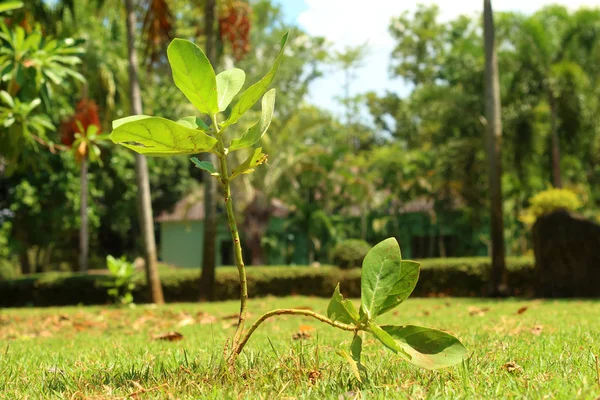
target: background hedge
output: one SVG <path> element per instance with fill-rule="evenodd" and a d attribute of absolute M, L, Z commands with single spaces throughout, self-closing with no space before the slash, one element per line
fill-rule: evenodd
<path fill-rule="evenodd" d="M 102 274 L 47 273 L 10 280 L 0 281 L 0 307 L 73 305 L 80 304 L 105 304 L 110 301 L 102 282 L 111 278 Z M 247 267 L 249 293 L 252 298 L 269 295 L 282 296 L 298 294 L 323 297 L 330 297 L 336 284 L 340 282 L 344 296 L 360 297 L 360 268 L 345 270 L 330 266 L 312 267 L 302 266 Z M 484 296 L 491 262 L 488 258 L 452 258 L 448 259 L 427 259 L 422 262 L 421 276 L 413 296 Z M 161 276 L 166 302 L 194 302 L 198 300 L 200 270 L 172 268 L 162 266 Z M 507 263 L 509 287 L 513 296 L 531 296 L 535 285 L 534 264 L 532 258 L 508 258 Z M 238 281 L 236 267 L 219 267 L 217 271 L 216 300 L 238 299 Z M 138 285 L 134 294 L 136 303 L 146 302 L 147 298 L 144 274 L 138 272 L 136 279 Z"/>

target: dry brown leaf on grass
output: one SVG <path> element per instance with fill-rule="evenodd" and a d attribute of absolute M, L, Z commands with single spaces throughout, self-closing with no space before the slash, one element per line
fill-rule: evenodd
<path fill-rule="evenodd" d="M 151 319 L 146 316 L 145 315 L 140 317 L 133 322 L 132 327 L 135 330 L 139 330 L 146 322 L 150 320 Z"/>
<path fill-rule="evenodd" d="M 182 327 L 195 324 L 196 322 L 196 320 L 191 316 L 187 316 L 179 321 L 177 325 L 178 327 Z"/>
<path fill-rule="evenodd" d="M 200 317 L 199 322 L 201 324 L 212 324 L 217 322 L 217 318 L 214 316 L 205 313 Z"/>
<path fill-rule="evenodd" d="M 520 366 L 515 362 L 507 362 L 501 367 L 505 370 L 510 373 L 519 373 L 523 372 L 523 368 Z"/>
<path fill-rule="evenodd" d="M 104 322 L 88 321 L 73 321 L 72 324 L 75 330 L 79 332 L 89 329 L 93 328 L 98 329 L 106 329 L 108 325 Z"/>
<path fill-rule="evenodd" d="M 308 325 L 300 325 L 299 328 L 299 332 L 309 332 L 314 330 L 316 329 L 312 326 Z"/>
<path fill-rule="evenodd" d="M 307 332 L 300 331 L 292 335 L 292 339 L 294 340 L 298 340 L 307 339 L 311 338 L 311 335 Z"/>
<path fill-rule="evenodd" d="M 162 334 L 154 335 L 151 339 L 155 340 L 178 341 L 183 339 L 183 335 L 178 332 L 173 331 Z"/>
<path fill-rule="evenodd" d="M 528 307 L 526 306 L 519 308 L 516 313 L 517 314 L 519 315 L 525 313 L 523 312 L 527 311 Z"/>
<path fill-rule="evenodd" d="M 470 306 L 468 309 L 469 315 L 472 316 L 480 316 L 480 317 L 485 315 L 485 313 L 489 311 L 489 308 L 488 307 L 478 308 L 479 307 Z"/>
<path fill-rule="evenodd" d="M 320 371 L 314 370 L 309 372 L 308 377 L 309 381 L 311 384 L 315 384 L 321 374 Z"/>
<path fill-rule="evenodd" d="M 238 322 L 236 319 L 235 321 L 231 321 L 223 323 L 222 325 L 223 329 L 228 329 L 233 327 L 237 327 L 238 326 Z"/>
<path fill-rule="evenodd" d="M 537 336 L 540 336 L 542 332 L 543 328 L 543 326 L 541 325 L 537 325 L 532 328 L 531 329 L 531 333 Z"/>
<path fill-rule="evenodd" d="M 132 381 L 133 384 L 138 390 L 135 391 L 130 393 L 125 399 L 133 398 L 137 398 L 137 396 L 138 396 L 145 393 L 157 390 L 163 387 L 168 386 L 168 384 L 166 383 L 146 389 L 136 381 Z"/>

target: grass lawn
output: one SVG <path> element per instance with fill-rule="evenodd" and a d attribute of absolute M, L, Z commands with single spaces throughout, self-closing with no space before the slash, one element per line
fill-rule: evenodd
<path fill-rule="evenodd" d="M 81 307 L 34 309 L 9 309 L 0 311 L 0 399 L 80 398 L 93 399 L 131 398 L 143 399 L 252 398 L 274 399 L 388 399 L 455 398 L 482 399 L 520 398 L 535 399 L 597 399 L 600 395 L 600 373 L 595 356 L 600 356 L 600 301 L 502 301 L 446 298 L 410 300 L 379 320 L 383 323 L 409 323 L 447 330 L 458 336 L 468 348 L 471 356 L 464 364 L 438 371 L 420 370 L 405 363 L 371 339 L 366 340 L 363 352 L 364 363 L 369 371 L 369 381 L 361 385 L 353 378 L 349 368 L 335 352 L 340 348 L 348 348 L 353 335 L 308 318 L 292 316 L 274 317 L 263 324 L 247 345 L 238 365 L 239 379 L 224 374 L 222 358 L 224 339 L 233 332 L 237 302 L 168 305 L 163 307 L 139 306 L 134 309 L 120 309 L 101 307 Z M 323 313 L 329 300 L 302 297 L 252 299 L 250 323 L 263 312 L 278 307 L 307 307 Z M 153 336 L 170 331 L 180 332 L 184 337 L 177 341 L 152 340 Z M 309 337 L 302 339 L 292 339 L 300 330 Z"/>

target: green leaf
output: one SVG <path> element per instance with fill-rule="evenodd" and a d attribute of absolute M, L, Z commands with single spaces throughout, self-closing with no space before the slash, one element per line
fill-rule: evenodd
<path fill-rule="evenodd" d="M 166 119 L 157 117 L 142 118 L 118 125 L 112 132 L 110 137 L 113 142 L 120 144 L 142 154 L 153 156 L 159 156 L 177 154 L 194 154 L 202 152 L 209 152 L 217 142 L 216 139 L 198 130 L 191 129 Z"/>
<path fill-rule="evenodd" d="M 399 353 L 404 356 L 410 358 L 411 356 L 396 342 L 392 336 L 391 336 L 379 326 L 372 322 L 368 322 L 368 327 L 373 335 L 383 344 L 395 353 Z"/>
<path fill-rule="evenodd" d="M 219 174 L 215 167 L 211 162 L 207 161 L 200 161 L 197 157 L 193 157 L 189 159 L 194 163 L 196 167 L 200 169 L 208 172 L 212 175 L 214 176 L 218 176 Z"/>
<path fill-rule="evenodd" d="M 112 122 L 112 126 L 113 130 L 117 129 L 119 127 L 124 124 L 129 122 L 136 121 L 149 118 L 153 118 L 152 117 L 145 115 L 133 115 L 131 116 L 130 116 L 115 120 Z"/>
<path fill-rule="evenodd" d="M 233 108 L 231 114 L 228 119 L 224 122 L 223 127 L 229 126 L 236 123 L 246 111 L 252 107 L 265 92 L 274 79 L 276 73 L 280 65 L 283 52 L 288 38 L 289 32 L 282 37 L 280 51 L 270 71 L 259 81 L 245 90 L 238 101 Z"/>
<path fill-rule="evenodd" d="M 339 290 L 340 284 L 338 283 L 335 289 L 332 297 L 330 301 L 327 309 L 327 313 L 328 317 L 334 321 L 337 321 L 349 324 L 357 323 L 359 320 L 359 315 L 354 305 L 350 300 L 344 299 Z"/>
<path fill-rule="evenodd" d="M 367 380 L 367 371 L 365 367 L 361 362 L 362 344 L 362 339 L 360 335 L 356 332 L 354 336 L 353 340 L 351 344 L 351 352 L 353 360 L 356 362 L 359 371 L 364 380 Z"/>
<path fill-rule="evenodd" d="M 354 375 L 358 381 L 362 383 L 362 379 L 361 377 L 358 363 L 353 359 L 353 357 L 344 350 L 340 350 L 336 353 L 341 356 L 347 361 L 351 368 Z"/>
<path fill-rule="evenodd" d="M 192 42 L 181 39 L 174 39 L 168 47 L 167 52 L 168 59 L 172 69 L 173 78 L 176 85 L 184 94 L 193 105 L 201 112 L 212 116 L 219 112 L 216 79 L 214 71 L 208 59 L 202 50 Z"/>
<path fill-rule="evenodd" d="M 23 3 L 22 1 L 3 1 L 0 5 L 0 13 L 22 8 L 24 4 Z"/>
<path fill-rule="evenodd" d="M 368 252 L 363 261 L 361 281 L 361 298 L 362 302 L 361 307 L 370 320 L 374 319 L 379 313 L 387 298 L 393 293 L 396 283 L 400 280 L 401 274 L 401 254 L 399 245 L 395 238 L 390 238 L 381 242 L 375 246 Z"/>
<path fill-rule="evenodd" d="M 378 313 L 380 315 L 391 310 L 406 300 L 410 295 L 416 286 L 419 276 L 420 263 L 414 261 L 402 260 L 400 268 L 400 279 L 395 283 L 390 295 L 384 301 Z"/>
<path fill-rule="evenodd" d="M 206 132 L 210 131 L 210 127 L 200 118 L 195 116 L 188 116 L 190 117 L 185 117 L 178 120 L 177 123 L 192 129 L 202 128 L 200 129 Z"/>
<path fill-rule="evenodd" d="M 16 107 L 13 99 L 8 92 L 7 92 L 3 90 L 1 91 L 0 92 L 0 99 L 7 105 L 12 108 Z"/>
<path fill-rule="evenodd" d="M 262 102 L 262 111 L 260 120 L 250 128 L 239 138 L 233 139 L 229 148 L 230 151 L 238 150 L 244 148 L 252 146 L 259 141 L 268 129 L 271 122 L 274 111 L 276 90 L 271 88 L 263 97 Z"/>
<path fill-rule="evenodd" d="M 467 351 L 463 344 L 455 337 L 443 331 L 411 325 L 403 326 L 389 326 L 381 326 L 381 329 L 391 336 L 402 349 L 412 357 L 408 361 L 419 367 L 431 370 L 451 366 L 461 362 L 467 357 Z"/>
<path fill-rule="evenodd" d="M 252 154 L 241 164 L 232 171 L 231 180 L 240 175 L 240 174 L 244 174 L 253 172 L 256 167 L 266 162 L 268 156 L 262 153 L 262 148 L 256 148 Z"/>
<path fill-rule="evenodd" d="M 219 111 L 225 111 L 235 96 L 241 89 L 245 81 L 245 73 L 243 70 L 236 68 L 230 69 L 219 73 L 216 77 L 216 84 L 218 96 L 218 105 Z"/>
<path fill-rule="evenodd" d="M 362 339 L 358 333 L 354 336 L 351 346 L 352 359 L 353 358 L 360 366 L 361 361 L 362 345 Z"/>

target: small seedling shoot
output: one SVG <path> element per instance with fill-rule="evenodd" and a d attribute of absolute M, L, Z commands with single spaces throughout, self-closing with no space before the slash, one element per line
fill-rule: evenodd
<path fill-rule="evenodd" d="M 353 337 L 349 351 L 340 350 L 339 354 L 347 360 L 356 378 L 360 381 L 365 380 L 366 370 L 361 361 L 363 331 L 371 335 L 400 358 L 422 368 L 431 369 L 447 367 L 461 362 L 467 355 L 466 349 L 457 338 L 443 331 L 412 325 L 378 325 L 377 317 L 394 309 L 408 298 L 418 282 L 420 263 L 402 259 L 399 245 L 395 238 L 386 239 L 375 246 L 367 253 L 362 266 L 361 287 L 361 305 L 357 308 L 351 300 L 343 298 L 339 285 L 335 288 L 325 315 L 302 309 L 277 309 L 260 316 L 250 327 L 246 328 L 248 292 L 241 242 L 235 216 L 231 182 L 242 174 L 252 173 L 256 168 L 266 163 L 267 156 L 257 144 L 268 129 L 274 112 L 276 91 L 270 88 L 281 62 L 284 47 L 288 38 L 288 33 L 281 39 L 281 49 L 271 69 L 262 79 L 250 86 L 241 94 L 233 107 L 229 105 L 244 86 L 245 74 L 241 69 L 233 68 L 216 74 L 203 51 L 191 41 L 174 39 L 166 51 L 175 83 L 202 116 L 186 116 L 177 121 L 142 115 L 135 115 L 114 121 L 111 139 L 116 143 L 148 156 L 193 155 L 204 152 L 216 154 L 218 165 L 192 157 L 191 161 L 200 169 L 206 171 L 220 183 L 233 242 L 240 284 L 240 313 L 236 331 L 226 346 L 226 358 L 230 367 L 234 369 L 238 357 L 254 332 L 268 318 L 286 314 L 311 317 L 337 328 L 348 331 Z M 224 134 L 261 98 L 262 113 L 258 121 L 238 137 L 226 142 Z M 231 165 L 230 153 L 241 150 L 248 151 L 248 157 L 238 165 Z"/>

